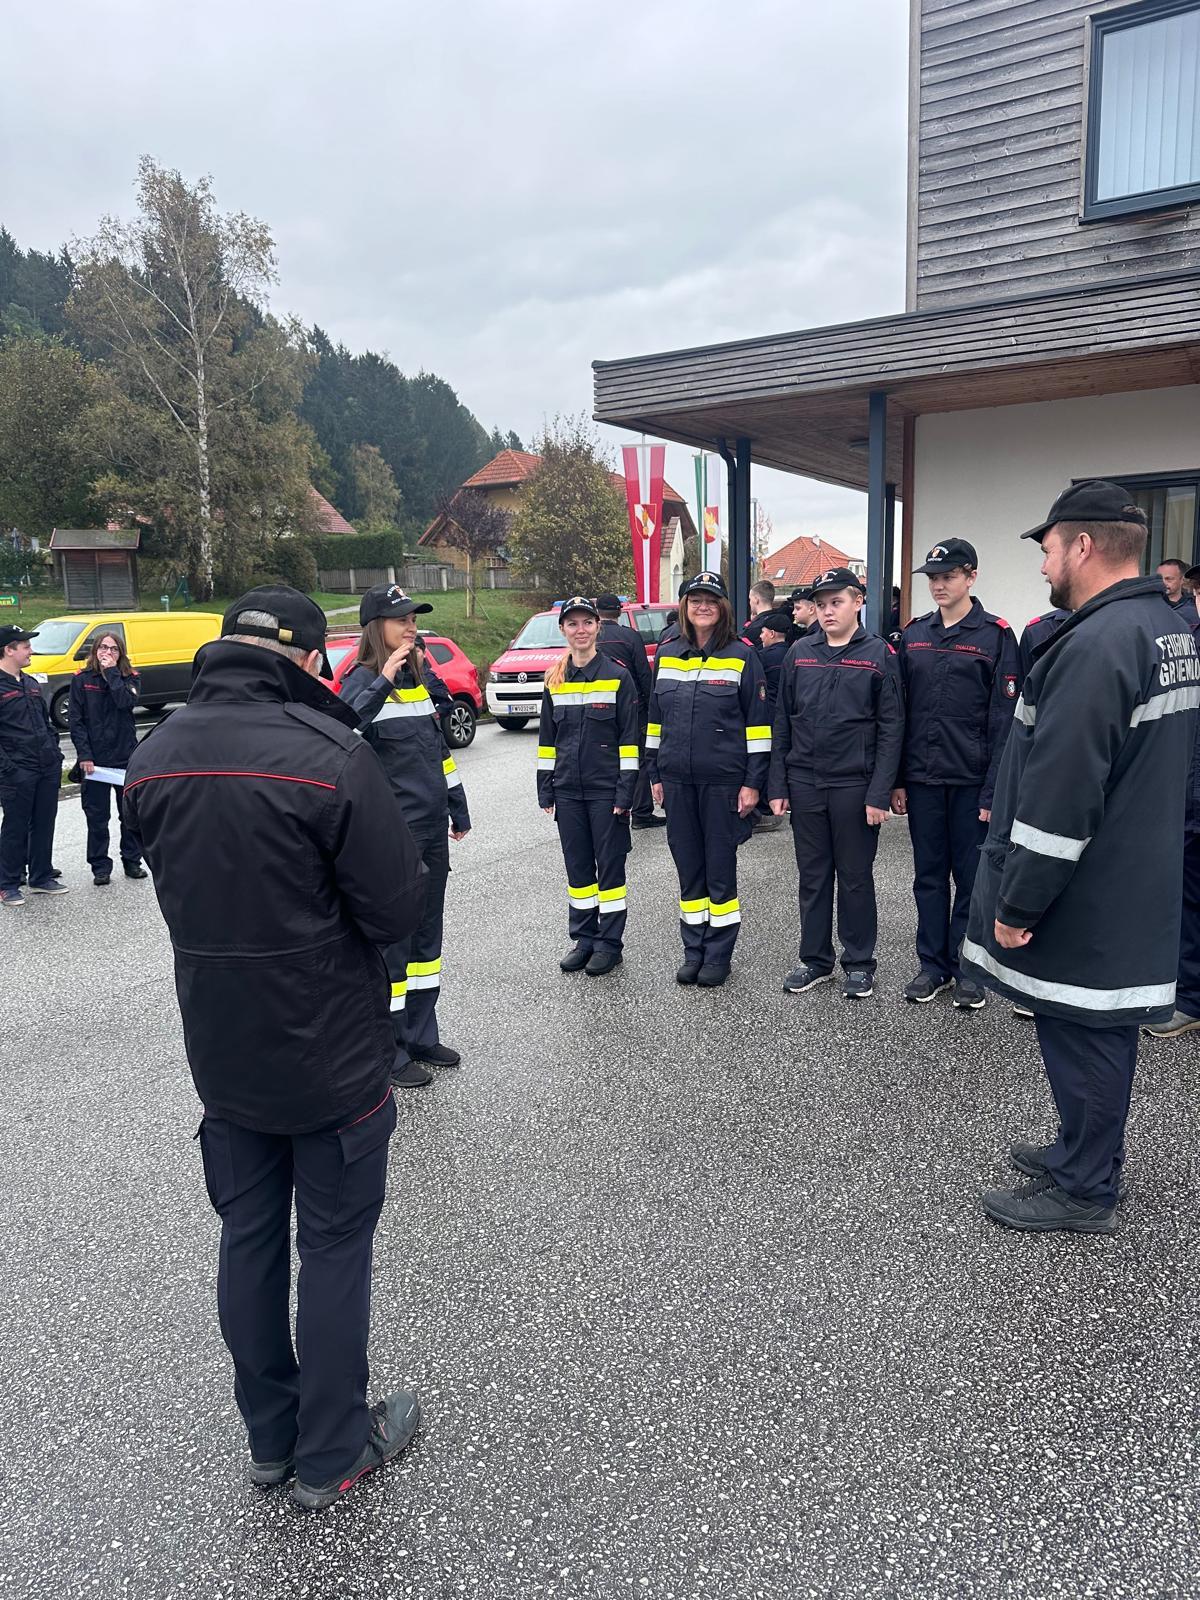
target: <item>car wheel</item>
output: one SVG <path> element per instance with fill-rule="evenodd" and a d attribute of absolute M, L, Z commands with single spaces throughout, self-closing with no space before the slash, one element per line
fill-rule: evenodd
<path fill-rule="evenodd" d="M 468 701 L 456 699 L 443 717 L 442 722 L 444 734 L 447 744 L 453 748 L 465 748 L 471 744 L 475 736 L 476 728 L 476 714 L 473 707 Z"/>
<path fill-rule="evenodd" d="M 501 728 L 510 731 L 517 731 L 523 729 L 531 719 L 524 717 L 501 717 L 497 716 L 495 720 Z"/>
<path fill-rule="evenodd" d="M 68 707 L 70 690 L 68 686 L 60 689 L 52 696 L 49 709 L 51 721 L 58 730 L 67 731 L 69 727 Z"/>

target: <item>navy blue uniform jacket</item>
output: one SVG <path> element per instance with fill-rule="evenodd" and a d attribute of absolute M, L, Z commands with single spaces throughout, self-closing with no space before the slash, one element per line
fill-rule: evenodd
<path fill-rule="evenodd" d="M 599 651 L 582 670 L 569 660 L 563 683 L 544 689 L 540 714 L 537 782 L 538 802 L 544 809 L 553 805 L 557 795 L 580 799 L 611 799 L 615 809 L 628 810 L 631 806 L 639 769 L 640 704 L 633 679 L 621 664 Z"/>

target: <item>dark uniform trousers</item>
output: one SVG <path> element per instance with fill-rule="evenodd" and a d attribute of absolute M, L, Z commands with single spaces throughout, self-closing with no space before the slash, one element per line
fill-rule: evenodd
<path fill-rule="evenodd" d="M 430 839 L 415 836 L 427 871 L 424 913 L 417 929 L 409 939 L 383 948 L 391 986 L 391 1012 L 394 1037 L 399 1050 L 409 1057 L 417 1051 L 440 1043 L 436 1012 L 440 991 L 445 895 L 450 868 L 448 836 L 444 829 Z"/>
<path fill-rule="evenodd" d="M 1097 1029 L 1070 1020 L 1039 1014 L 1035 1017 L 1038 1040 L 1060 1121 L 1059 1135 L 1046 1154 L 1046 1168 L 1059 1186 L 1073 1197 L 1108 1206 L 1116 1205 L 1119 1178 L 1124 1158 L 1124 1135 L 1136 1065 L 1139 1031 L 1136 1024 Z"/>
<path fill-rule="evenodd" d="M 627 919 L 626 858 L 631 847 L 629 818 L 615 815 L 612 796 L 593 800 L 555 795 L 555 816 L 568 879 L 569 911 L 569 937 L 584 950 L 621 952 Z"/>
<path fill-rule="evenodd" d="M 312 1485 L 328 1481 L 356 1460 L 370 1433 L 367 1353 L 373 1237 L 384 1199 L 389 1139 L 397 1120 L 391 1092 L 382 1103 L 342 1127 L 304 1135 L 267 1135 L 206 1114 L 199 1131 L 208 1193 L 222 1221 L 218 1277 L 218 1307 L 221 1330 L 235 1367 L 235 1393 L 256 1461 L 285 1461 L 294 1454 L 298 1478 Z M 291 1265 L 289 1228 L 294 1195 L 300 1267 L 293 1348 L 289 1311 Z"/>
<path fill-rule="evenodd" d="M 945 977 L 959 976 L 958 954 L 965 934 L 981 844 L 987 835 L 987 824 L 978 820 L 980 787 L 972 785 L 906 785 L 908 819 L 915 866 L 914 893 L 917 909 L 916 951 L 921 968 Z M 950 889 L 951 876 L 955 885 L 952 907 Z"/>
<path fill-rule="evenodd" d="M 1182 886 L 1183 896 L 1176 1009 L 1190 1016 L 1200 1017 L 1200 833 L 1188 833 L 1185 837 Z"/>
<path fill-rule="evenodd" d="M 86 854 L 88 863 L 94 875 L 112 874 L 113 863 L 109 855 L 110 837 L 109 826 L 111 797 L 115 797 L 116 811 L 120 829 L 120 857 L 124 865 L 139 865 L 141 857 L 139 844 L 126 828 L 122 808 L 123 787 L 96 781 L 89 781 L 85 778 L 81 786 L 81 803 L 87 822 L 87 837 Z"/>
<path fill-rule="evenodd" d="M 40 770 L 17 769 L 10 779 L 0 779 L 0 889 L 16 889 L 24 876 L 26 861 L 30 885 L 43 886 L 52 881 L 52 849 L 61 779 L 61 767 L 57 765 Z"/>
<path fill-rule="evenodd" d="M 688 958 L 715 965 L 729 965 L 742 919 L 737 897 L 737 849 L 749 836 L 753 824 L 738 817 L 739 785 L 682 783 L 663 780 L 668 845 L 679 875 L 682 943 Z"/>
<path fill-rule="evenodd" d="M 639 770 L 631 808 L 631 817 L 638 821 L 646 821 L 654 815 L 654 810 L 648 765 L 645 758 L 645 745 L 647 730 L 647 714 L 643 708 L 639 718 Z"/>
<path fill-rule="evenodd" d="M 836 877 L 838 933 L 843 947 L 842 968 L 874 973 L 877 917 L 873 870 L 880 830 L 865 822 L 866 786 L 819 788 L 809 785 L 788 785 L 799 883 L 800 961 L 828 972 L 834 967 L 833 912 Z"/>

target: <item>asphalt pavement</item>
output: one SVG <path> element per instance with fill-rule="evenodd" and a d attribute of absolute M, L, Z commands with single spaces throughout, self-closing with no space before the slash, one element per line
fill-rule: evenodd
<path fill-rule="evenodd" d="M 753 1600 L 757 1597 L 1194 1597 L 1200 1590 L 1196 1428 L 1200 1042 L 1145 1042 L 1131 1117 L 1128 1200 L 1116 1239 L 1014 1236 L 990 1225 L 977 1206 L 980 1188 L 1016 1179 L 1003 1162 L 1007 1140 L 1049 1133 L 1051 1112 L 1031 1028 L 994 1001 L 980 1013 L 904 1005 L 914 926 L 905 824 L 886 824 L 879 863 L 883 934 L 875 998 L 850 1004 L 830 985 L 796 998 L 780 992 L 795 952 L 794 872 L 787 833 L 757 835 L 741 852 L 742 929 L 733 977 L 722 991 L 677 989 L 676 887 L 663 831 L 634 835 L 626 964 L 606 980 L 562 975 L 567 899 L 555 831 L 534 802 L 535 735 L 484 727 L 460 760 L 476 828 L 452 853 L 441 1018 L 465 1065 L 402 1099 L 376 1253 L 372 1389 L 418 1388 L 426 1419 L 415 1446 L 326 1514 L 302 1518 L 279 1492 L 253 1491 L 213 1299 L 218 1227 L 205 1196 L 165 935 L 148 881 L 91 888 L 78 800 L 63 801 L 55 857 L 74 893 L 0 915 L 0 1442 L 0 1597 L 421 1597 L 653 1596 L 660 1600 Z"/>

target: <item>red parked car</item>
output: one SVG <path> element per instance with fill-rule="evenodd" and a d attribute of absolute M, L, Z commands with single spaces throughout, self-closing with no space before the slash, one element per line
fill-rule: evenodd
<path fill-rule="evenodd" d="M 431 665 L 451 695 L 453 704 L 441 714 L 446 743 L 453 748 L 466 748 L 475 738 L 477 718 L 482 709 L 483 697 L 476 668 L 456 644 L 448 637 L 421 632 L 421 636 Z M 353 665 L 357 653 L 359 634 L 346 634 L 327 640 L 327 655 L 333 670 L 333 680 L 323 680 L 340 695 L 342 681 Z"/>

